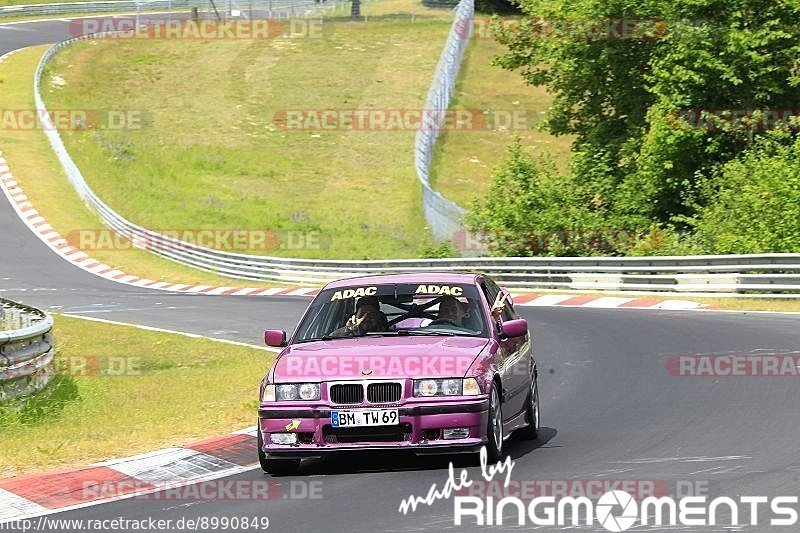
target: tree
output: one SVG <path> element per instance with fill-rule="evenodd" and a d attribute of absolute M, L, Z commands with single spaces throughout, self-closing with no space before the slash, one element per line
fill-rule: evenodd
<path fill-rule="evenodd" d="M 530 84 L 547 86 L 555 97 L 546 125 L 551 134 L 574 134 L 573 179 L 587 190 L 618 226 L 642 228 L 692 216 L 697 205 L 690 200 L 700 180 L 750 147 L 764 133 L 753 128 L 699 128 L 684 119 L 686 110 L 797 109 L 800 105 L 800 3 L 795 0 L 518 0 L 525 19 L 518 27 L 507 25 L 497 31 L 508 52 L 495 60 L 499 66 L 517 70 Z M 626 35 L 620 31 L 624 21 L 642 32 Z M 597 20 L 617 22 L 604 28 Z"/>
<path fill-rule="evenodd" d="M 717 176 L 706 182 L 703 192 L 709 197 L 706 206 L 701 208 L 691 225 L 697 229 L 696 238 L 709 253 L 728 254 L 797 252 L 800 248 L 800 217 L 797 212 L 800 201 L 800 139 L 795 139 L 792 145 L 786 146 L 786 140 L 790 137 L 786 133 L 778 132 L 758 141 L 742 156 L 725 164 Z"/>

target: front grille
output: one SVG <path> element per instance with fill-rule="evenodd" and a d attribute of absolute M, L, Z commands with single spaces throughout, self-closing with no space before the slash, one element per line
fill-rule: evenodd
<path fill-rule="evenodd" d="M 363 388 L 361 384 L 335 384 L 330 387 L 330 398 L 333 403 L 340 404 L 356 404 L 363 403 L 364 397 Z"/>
<path fill-rule="evenodd" d="M 373 442 L 402 442 L 411 440 L 412 431 L 411 424 L 404 423 L 393 426 L 359 427 L 347 428 L 337 428 L 327 425 L 323 427 L 323 433 L 324 441 L 329 444 L 344 443 Z"/>
<path fill-rule="evenodd" d="M 368 385 L 367 392 L 367 398 L 370 403 L 392 403 L 397 402 L 401 399 L 402 387 L 399 383 L 373 383 Z"/>

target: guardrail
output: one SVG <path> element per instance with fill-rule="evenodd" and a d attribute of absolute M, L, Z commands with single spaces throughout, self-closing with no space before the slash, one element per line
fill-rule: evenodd
<path fill-rule="evenodd" d="M 131 12 L 141 9 L 173 9 L 188 8 L 199 3 L 188 0 L 150 0 L 144 2 L 133 0 L 117 0 L 113 1 L 79 2 L 21 5 L 13 5 L 0 7 L 0 18 L 7 17 L 60 15 L 78 13 Z"/>
<path fill-rule="evenodd" d="M 215 250 L 179 240 L 142 227 L 127 220 L 102 201 L 91 189 L 67 151 L 57 129 L 53 127 L 39 90 L 44 69 L 48 61 L 62 48 L 87 36 L 53 45 L 42 57 L 35 75 L 35 103 L 44 123 L 43 129 L 74 188 L 89 207 L 97 212 L 104 223 L 139 247 L 181 264 L 233 278 L 291 283 L 321 284 L 336 279 L 373 273 L 392 273 L 422 271 L 482 271 L 492 275 L 506 286 L 515 288 L 724 293 L 759 293 L 800 298 L 800 254 L 779 254 L 679 257 L 483 258 L 349 261 L 296 259 L 251 255 Z"/>
<path fill-rule="evenodd" d="M 275 16 L 279 16 L 286 10 L 292 11 L 291 16 L 297 15 L 291 10 L 306 7 L 322 9 L 335 2 L 331 0 L 242 0 L 218 0 L 214 6 L 206 0 L 112 0 L 114 1 L 80 2 L 22 5 L 4 6 L 0 7 L 0 20 L 11 17 L 63 15 L 87 13 L 116 13 L 156 11 L 188 11 L 195 7 L 203 9 L 206 16 L 219 14 L 226 18 L 234 9 L 240 12 L 240 16 L 246 16 L 255 10 L 266 13 L 270 18 L 276 10 Z"/>
<path fill-rule="evenodd" d="M 53 360 L 54 354 L 54 347 L 52 335 L 53 319 L 47 314 L 35 308 L 0 298 L 0 402 L 36 392 L 46 386 L 54 374 Z"/>
<path fill-rule="evenodd" d="M 424 109 L 427 111 L 415 136 L 414 157 L 415 168 L 423 189 L 423 213 L 435 239 L 439 241 L 461 229 L 464 209 L 446 198 L 430 185 L 430 166 L 436 141 L 440 133 L 442 122 L 449 108 L 452 93 L 456 83 L 464 52 L 471 36 L 472 22 L 474 15 L 474 0 L 461 0 L 455 10 L 455 14 L 446 43 L 439 60 L 427 97 Z"/>

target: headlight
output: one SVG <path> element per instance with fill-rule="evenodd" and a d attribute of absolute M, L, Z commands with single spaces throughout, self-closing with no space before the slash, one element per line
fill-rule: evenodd
<path fill-rule="evenodd" d="M 480 388 L 476 379 L 474 378 L 467 378 L 463 380 L 463 395 L 467 396 L 472 395 L 477 395 L 481 394 Z"/>
<path fill-rule="evenodd" d="M 275 385 L 271 384 L 265 386 L 264 391 L 262 397 L 262 402 L 274 402 L 276 398 L 276 394 Z"/>
<path fill-rule="evenodd" d="M 413 396 L 418 397 L 447 396 L 474 395 L 481 394 L 477 382 L 474 378 L 469 378 L 465 379 L 459 378 L 447 378 L 445 379 L 436 379 L 414 380 L 413 385 Z"/>
<path fill-rule="evenodd" d="M 297 400 L 305 400 L 307 401 L 320 399 L 320 385 L 317 383 L 294 383 L 292 384 L 272 384 L 266 386 L 263 394 L 262 401 L 267 402 L 274 401 Z"/>
<path fill-rule="evenodd" d="M 311 383 L 306 383 L 299 386 L 299 393 L 300 399 L 305 400 L 318 400 L 320 397 L 320 388 L 319 384 Z"/>

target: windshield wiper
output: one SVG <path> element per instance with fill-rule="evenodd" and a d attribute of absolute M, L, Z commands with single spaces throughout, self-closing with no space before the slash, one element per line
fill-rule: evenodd
<path fill-rule="evenodd" d="M 456 336 L 460 334 L 446 331 L 435 331 L 413 330 L 404 330 L 404 335 L 415 336 Z"/>
<path fill-rule="evenodd" d="M 343 336 L 335 336 L 325 335 L 320 337 L 301 339 L 296 340 L 295 343 L 300 343 L 320 341 L 335 340 L 335 339 L 348 338 Z"/>
<path fill-rule="evenodd" d="M 450 332 L 432 331 L 399 330 L 395 331 L 375 332 L 369 332 L 365 333 L 365 336 L 454 336 L 458 334 Z"/>

